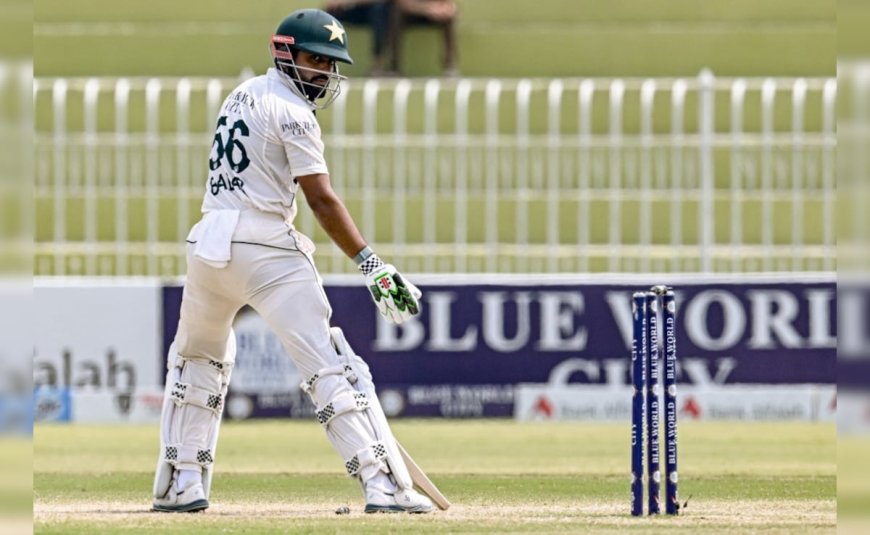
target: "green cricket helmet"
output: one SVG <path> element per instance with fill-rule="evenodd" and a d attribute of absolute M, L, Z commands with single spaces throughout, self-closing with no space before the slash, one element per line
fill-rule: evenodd
<path fill-rule="evenodd" d="M 347 49 L 347 35 L 341 23 L 329 14 L 319 9 L 301 9 L 293 12 L 282 20 L 271 39 L 270 49 L 275 65 L 316 108 L 321 109 L 328 107 L 340 94 L 343 77 L 338 72 L 337 62 L 353 63 Z M 324 71 L 299 65 L 293 56 L 298 50 L 332 60 L 332 71 Z M 322 85 L 315 83 L 317 78 L 326 78 L 326 83 Z"/>
<path fill-rule="evenodd" d="M 281 21 L 272 38 L 273 50 L 276 44 L 284 43 L 292 47 L 309 53 L 323 56 L 349 64 L 354 63 L 348 52 L 347 45 L 348 38 L 344 28 L 340 22 L 332 16 L 324 11 L 317 9 L 301 9 L 293 12 Z"/>

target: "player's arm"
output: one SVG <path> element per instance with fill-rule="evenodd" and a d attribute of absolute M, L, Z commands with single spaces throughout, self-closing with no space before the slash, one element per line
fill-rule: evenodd
<path fill-rule="evenodd" d="M 366 243 L 345 206 L 331 186 L 329 175 L 325 174 L 314 174 L 296 178 L 304 193 L 305 198 L 320 225 L 337 246 L 350 258 L 354 258 L 360 251 L 366 247 Z"/>
<path fill-rule="evenodd" d="M 422 294 L 414 285 L 404 279 L 391 264 L 385 264 L 367 245 L 343 203 L 332 188 L 328 174 L 313 174 L 296 178 L 303 192 L 307 202 L 322 228 L 345 254 L 356 262 L 358 267 L 366 278 L 366 284 L 379 311 L 386 319 L 395 323 L 401 323 L 420 312 L 419 300 Z"/>

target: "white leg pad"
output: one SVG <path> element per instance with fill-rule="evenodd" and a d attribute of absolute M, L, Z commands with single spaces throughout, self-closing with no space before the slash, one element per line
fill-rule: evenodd
<path fill-rule="evenodd" d="M 377 471 L 390 472 L 383 460 L 383 455 L 379 457 L 373 453 L 377 441 L 370 420 L 366 415 L 370 404 L 369 396 L 365 393 L 356 391 L 340 371 L 344 368 L 338 368 L 336 373 L 327 373 L 325 369 L 320 371 L 317 380 L 303 383 L 303 387 L 315 403 L 318 422 L 324 426 L 328 438 L 344 460 L 350 473 L 350 466 L 356 467 L 351 475 L 358 476 L 364 481 L 373 476 Z M 351 462 L 355 456 L 358 460 L 354 466 Z"/>
<path fill-rule="evenodd" d="M 369 368 L 365 361 L 353 351 L 340 328 L 333 326 L 330 330 L 333 343 L 343 363 L 343 374 L 357 392 L 365 394 L 368 404 L 365 413 L 370 427 L 374 433 L 373 440 L 369 445 L 369 449 L 373 451 L 377 458 L 378 446 L 383 446 L 384 454 L 380 457 L 385 461 L 398 487 L 404 489 L 413 489 L 413 482 L 401 455 L 389 425 L 378 398 Z M 363 461 L 363 457 L 359 457 L 360 471 L 365 482 L 366 476 Z M 348 463 L 353 467 L 353 457 L 345 457 Z"/>
<path fill-rule="evenodd" d="M 159 498 L 166 496 L 174 479 L 175 470 L 183 469 L 201 471 L 205 497 L 208 498 L 213 471 L 213 466 L 223 407 L 235 358 L 235 335 L 231 330 L 224 361 L 220 362 L 202 358 L 188 358 L 177 354 L 174 342 L 170 348 L 163 408 L 161 418 L 161 450 L 154 483 L 154 497 Z"/>

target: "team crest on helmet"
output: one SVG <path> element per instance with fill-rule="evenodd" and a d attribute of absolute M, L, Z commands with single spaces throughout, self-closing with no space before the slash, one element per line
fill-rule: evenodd
<path fill-rule="evenodd" d="M 336 20 L 332 20 L 330 24 L 326 25 L 323 25 L 323 27 L 331 32 L 329 40 L 330 42 L 337 39 L 343 44 L 344 42 L 344 38 L 345 30 L 338 24 Z"/>

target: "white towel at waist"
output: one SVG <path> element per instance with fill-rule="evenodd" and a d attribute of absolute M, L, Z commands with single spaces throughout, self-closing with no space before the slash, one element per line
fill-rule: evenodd
<path fill-rule="evenodd" d="M 195 242 L 194 255 L 210 266 L 217 268 L 224 268 L 231 259 L 231 246 L 233 235 L 239 220 L 239 210 L 213 210 L 204 214 L 202 218 L 191 230 L 187 238 L 188 242 Z"/>

